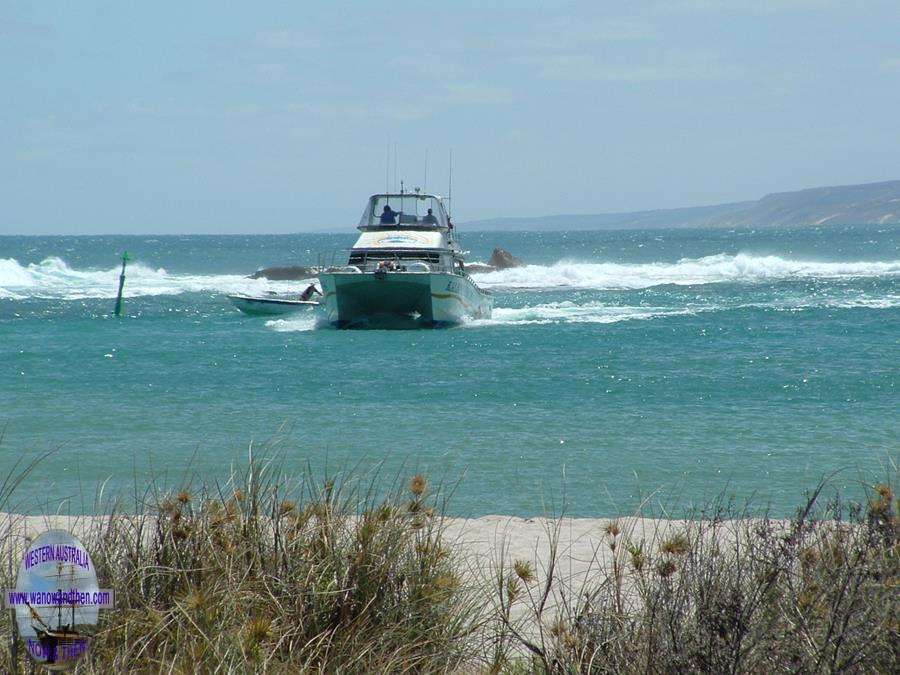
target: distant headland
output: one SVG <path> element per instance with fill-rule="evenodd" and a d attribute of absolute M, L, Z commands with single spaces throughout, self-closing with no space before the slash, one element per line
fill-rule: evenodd
<path fill-rule="evenodd" d="M 619 213 L 604 213 L 589 215 L 551 215 L 535 217 L 509 217 L 471 221 L 465 224 L 467 230 L 583 230 L 635 228 L 744 227 L 797 227 L 827 224 L 877 224 L 900 223 L 900 180 L 856 185 L 811 188 L 797 191 L 769 194 L 758 200 L 714 205 Z"/>

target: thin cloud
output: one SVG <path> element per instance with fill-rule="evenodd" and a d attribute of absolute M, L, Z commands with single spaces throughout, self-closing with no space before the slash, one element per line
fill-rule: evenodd
<path fill-rule="evenodd" d="M 555 54 L 565 50 L 584 49 L 619 43 L 625 44 L 658 39 L 658 32 L 655 26 L 649 23 L 630 20 L 596 19 L 589 16 L 582 16 L 577 19 L 566 17 L 552 18 L 531 26 L 528 31 L 512 34 L 498 30 L 488 36 L 469 36 L 463 52 L 469 54 L 490 54 L 507 58 L 511 55 L 522 54 Z"/>
<path fill-rule="evenodd" d="M 564 55 L 547 58 L 539 67 L 539 75 L 547 79 L 577 81 L 599 81 L 633 83 L 640 83 L 681 80 L 702 80 L 719 78 L 725 74 L 725 69 L 713 59 L 687 61 L 683 60 L 665 61 L 657 63 L 633 64 L 622 65 L 604 62 L 596 58 L 584 55 Z"/>
<path fill-rule="evenodd" d="M 587 43 L 627 41 L 638 41 L 652 39 L 657 36 L 657 31 L 651 24 L 632 20 L 616 20 L 604 19 L 596 20 L 581 16 L 577 20 L 569 17 L 555 19 L 550 23 L 546 30 L 553 35 L 552 43 L 558 45 L 560 41 L 560 36 L 564 38 L 565 43 L 570 45 L 574 42 Z"/>
<path fill-rule="evenodd" d="M 169 119 L 180 118 L 201 118 L 215 115 L 216 111 L 206 106 L 187 103 L 174 99 L 154 100 L 133 99 L 125 103 L 120 112 L 129 117 L 165 118 Z M 119 110 L 108 104 L 103 104 L 104 111 L 108 114 L 118 114 Z"/>
<path fill-rule="evenodd" d="M 318 39 L 311 37 L 307 34 L 285 29 L 278 29 L 276 30 L 269 30 L 256 33 L 252 41 L 255 46 L 277 51 L 285 51 L 308 50 L 317 49 L 321 47 L 321 43 Z"/>
<path fill-rule="evenodd" d="M 473 83 L 453 83 L 445 86 L 447 102 L 462 104 L 482 104 L 487 105 L 509 103 L 514 99 L 511 91 L 505 88 Z"/>
<path fill-rule="evenodd" d="M 500 140 L 503 142 L 509 144 L 519 144 L 527 140 L 528 136 L 522 129 L 514 128 L 515 129 L 510 129 L 500 135 Z"/>
<path fill-rule="evenodd" d="M 272 84 L 276 84 L 284 82 L 290 79 L 290 72 L 287 65 L 283 63 L 272 62 L 262 63 L 255 66 L 255 68 L 260 80 Z"/>
<path fill-rule="evenodd" d="M 422 54 L 412 54 L 404 52 L 392 57 L 387 65 L 390 70 L 400 72 L 414 76 L 424 78 L 429 81 L 437 81 L 464 78 L 467 71 L 445 53 L 441 51 Z M 442 45 L 442 49 L 446 46 Z"/>
<path fill-rule="evenodd" d="M 352 119 L 367 119 L 378 118 L 404 122 L 420 120 L 430 116 L 430 111 L 420 107 L 405 104 L 378 106 L 361 106 L 356 103 L 293 103 L 283 107 L 284 112 L 292 115 L 299 114 L 307 114 L 318 117 L 336 117 Z"/>
<path fill-rule="evenodd" d="M 249 118 L 256 117 L 264 113 L 265 109 L 260 105 L 252 103 L 228 106 L 224 111 L 225 116 L 236 118 Z"/>
<path fill-rule="evenodd" d="M 52 26 L 47 24 L 24 20 L 13 16 L 0 16 L 0 38 L 7 40 L 19 40 L 23 39 L 34 40 L 43 40 L 48 38 L 52 38 L 59 32 Z"/>
<path fill-rule="evenodd" d="M 659 4 L 664 8 L 669 9 L 695 11 L 720 11 L 756 13 L 772 13 L 827 9 L 836 6 L 835 0 L 664 0 Z"/>

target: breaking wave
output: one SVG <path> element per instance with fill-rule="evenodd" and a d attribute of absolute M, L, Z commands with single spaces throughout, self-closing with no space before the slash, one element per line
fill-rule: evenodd
<path fill-rule="evenodd" d="M 15 299 L 38 298 L 65 299 L 115 298 L 117 293 L 120 267 L 103 270 L 76 270 L 58 257 L 48 257 L 41 262 L 22 265 L 14 259 L 0 259 L 0 298 Z M 246 293 L 264 293 L 270 290 L 277 291 L 295 290 L 301 281 L 271 281 L 264 279 L 249 279 L 240 275 L 206 275 L 172 274 L 161 268 L 155 269 L 140 263 L 132 263 L 127 267 L 124 297 L 132 297 L 164 295 L 174 295 L 189 292 Z"/>
<path fill-rule="evenodd" d="M 885 262 L 816 262 L 785 259 L 777 256 L 766 256 L 718 254 L 695 259 L 683 259 L 673 263 L 648 263 L 640 264 L 560 262 L 550 266 L 532 265 L 493 272 L 473 274 L 479 285 L 496 290 L 510 289 L 525 290 L 558 289 L 562 288 L 603 290 L 639 289 L 668 284 L 683 285 L 695 285 L 726 282 L 749 283 L 760 281 L 800 278 L 874 277 L 900 275 L 900 260 Z"/>
<path fill-rule="evenodd" d="M 791 279 L 900 277 L 900 261 L 840 262 L 812 262 L 765 256 L 719 254 L 695 259 L 683 259 L 674 263 L 648 263 L 642 264 L 561 262 L 547 266 L 537 265 L 472 275 L 478 284 L 495 291 L 610 290 L 641 289 L 664 285 L 697 285 L 727 282 L 742 283 Z M 17 300 L 36 298 L 76 300 L 114 298 L 117 291 L 119 267 L 102 270 L 81 270 L 72 268 L 59 257 L 48 257 L 41 262 L 22 265 L 17 260 L 0 258 L 0 298 Z M 128 268 L 124 296 L 129 297 L 168 295 L 195 292 L 264 294 L 269 291 L 290 293 L 308 281 L 273 281 L 234 275 L 175 274 L 133 262 Z M 630 318 L 647 318 L 643 315 L 656 310 L 637 307 L 633 317 L 621 308 L 589 304 L 551 303 L 523 309 L 496 309 L 494 314 L 516 322 L 562 320 L 600 322 L 612 322 Z M 868 298 L 859 302 L 850 299 L 849 306 L 896 307 L 895 295 L 884 298 Z M 839 306 L 843 299 L 836 299 L 831 306 Z M 668 314 L 673 311 L 656 308 Z"/>

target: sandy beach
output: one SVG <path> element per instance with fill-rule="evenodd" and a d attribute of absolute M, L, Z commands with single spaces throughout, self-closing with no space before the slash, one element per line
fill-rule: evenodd
<path fill-rule="evenodd" d="M 676 534 L 689 534 L 699 521 L 640 518 L 524 518 L 502 515 L 490 515 L 472 519 L 448 518 L 441 521 L 443 541 L 452 549 L 461 567 L 460 572 L 472 583 L 489 582 L 501 568 L 510 569 L 517 560 L 531 563 L 537 587 L 544 583 L 552 562 L 558 587 L 576 591 L 588 582 L 612 573 L 614 560 L 618 553 L 620 561 L 625 554 L 625 542 L 640 544 L 648 556 L 654 556 L 662 543 Z M 0 529 L 4 564 L 15 569 L 23 546 L 43 531 L 58 528 L 71 532 L 86 544 L 109 524 L 109 516 L 28 516 L 0 512 Z M 755 521 L 748 520 L 722 522 L 716 529 L 716 537 L 725 547 Z M 133 517 L 119 516 L 136 524 L 139 520 L 152 524 L 154 516 Z M 623 573 L 624 591 L 629 587 L 627 575 Z M 145 536 L 152 533 L 153 527 L 144 527 Z"/>
<path fill-rule="evenodd" d="M 608 518 L 524 518 L 502 515 L 490 515 L 477 518 L 447 518 L 443 520 L 444 540 L 468 558 L 487 569 L 503 560 L 529 560 L 540 568 L 548 563 L 550 556 L 551 532 L 558 531 L 558 555 L 565 563 L 570 574 L 576 576 L 592 568 L 611 562 L 613 553 L 608 544 L 610 536 L 607 530 L 611 523 L 616 523 L 622 534 L 636 541 L 644 541 L 651 545 L 660 541 L 673 532 L 684 532 L 691 521 L 631 517 L 614 519 Z M 108 524 L 109 516 L 22 515 L 0 512 L 1 551 L 5 559 L 12 552 L 18 551 L 24 542 L 49 529 L 63 529 L 86 541 L 92 533 Z M 154 516 L 144 516 L 149 521 Z"/>

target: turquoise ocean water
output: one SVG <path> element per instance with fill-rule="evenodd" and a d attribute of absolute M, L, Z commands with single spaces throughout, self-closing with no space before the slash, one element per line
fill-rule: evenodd
<path fill-rule="evenodd" d="M 319 327 L 313 314 L 278 321 L 242 316 L 223 298 L 227 291 L 297 290 L 303 283 L 247 280 L 244 276 L 260 266 L 317 263 L 321 254 L 348 248 L 355 233 L 270 236 L 172 236 L 0 237 L 0 477 L 7 474 L 17 459 L 56 449 L 16 494 L 16 509 L 56 511 L 59 496 L 72 496 L 63 510 L 86 511 L 101 480 L 109 493 L 145 486 L 153 477 L 174 482 L 188 469 L 210 480 L 225 478 L 231 463 L 243 461 L 251 442 L 277 456 L 288 470 L 355 467 L 362 472 L 384 459 L 386 473 L 415 468 L 459 484 L 450 509 L 456 514 L 541 514 L 549 503 L 581 516 L 630 512 L 651 491 L 664 503 L 698 503 L 724 492 L 787 513 L 824 474 L 840 470 L 833 484 L 858 491 L 860 482 L 883 479 L 897 458 L 900 360 L 900 226 L 833 226 L 794 230 L 675 230 L 548 233 L 461 233 L 471 260 L 486 260 L 498 244 L 531 263 L 528 267 L 475 276 L 495 293 L 495 317 L 449 330 L 339 331 Z M 120 254 L 126 248 L 134 258 L 126 284 L 126 318 L 112 318 Z"/>

